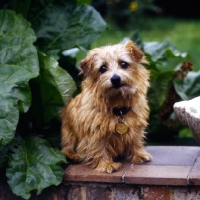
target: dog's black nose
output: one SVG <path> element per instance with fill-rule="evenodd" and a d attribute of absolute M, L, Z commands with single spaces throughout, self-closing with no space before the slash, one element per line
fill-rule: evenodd
<path fill-rule="evenodd" d="M 114 87 L 120 87 L 121 80 L 120 76 L 119 76 L 115 74 L 114 74 L 111 79 L 111 83 L 112 83 Z"/>

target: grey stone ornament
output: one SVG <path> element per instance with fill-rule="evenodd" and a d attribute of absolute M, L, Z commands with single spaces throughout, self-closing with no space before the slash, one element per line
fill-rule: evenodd
<path fill-rule="evenodd" d="M 174 111 L 176 115 L 183 125 L 187 125 L 190 129 L 192 132 L 195 139 L 200 146 L 200 96 L 193 99 L 187 101 L 183 101 L 175 103 L 174 106 Z"/>

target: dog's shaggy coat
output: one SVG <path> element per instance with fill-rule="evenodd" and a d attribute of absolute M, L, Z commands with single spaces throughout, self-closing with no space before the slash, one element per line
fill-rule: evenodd
<path fill-rule="evenodd" d="M 147 153 L 143 146 L 145 137 L 144 130 L 147 125 L 147 121 L 149 113 L 149 109 L 146 98 L 147 90 L 149 86 L 149 73 L 142 64 L 147 62 L 143 53 L 131 40 L 124 44 L 120 44 L 93 49 L 88 54 L 85 59 L 81 61 L 80 65 L 85 78 L 82 84 L 82 92 L 69 102 L 61 111 L 62 125 L 62 152 L 69 158 L 78 162 L 83 161 L 90 165 L 98 171 L 110 173 L 120 168 L 121 164 L 114 160 L 119 156 L 124 156 L 130 163 L 137 163 L 151 160 L 151 155 Z M 116 127 L 119 122 L 119 119 L 123 121 L 128 129 L 125 133 L 121 134 L 116 131 Z M 120 114 L 116 114 L 113 110 L 117 110 Z M 124 108 L 126 112 L 122 112 L 121 108 Z"/>

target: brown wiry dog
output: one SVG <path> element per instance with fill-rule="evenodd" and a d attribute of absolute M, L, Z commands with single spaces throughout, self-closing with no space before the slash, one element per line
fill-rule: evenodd
<path fill-rule="evenodd" d="M 142 64 L 147 62 L 143 53 L 133 42 L 129 41 L 125 44 L 120 44 L 98 48 L 91 50 L 85 59 L 81 61 L 80 65 L 85 78 L 82 84 L 82 92 L 68 103 L 61 111 L 62 123 L 62 151 L 66 156 L 75 161 L 84 161 L 89 164 L 98 171 L 111 173 L 120 168 L 121 163 L 115 162 L 115 158 L 121 155 L 125 156 L 127 160 L 133 163 L 138 163 L 151 160 L 151 155 L 147 153 L 143 146 L 145 137 L 144 130 L 147 125 L 147 121 L 149 113 L 149 109 L 146 98 L 146 95 L 149 84 L 149 73 Z"/>

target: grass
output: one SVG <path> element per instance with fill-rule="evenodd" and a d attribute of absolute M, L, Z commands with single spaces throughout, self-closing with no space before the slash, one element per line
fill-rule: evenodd
<path fill-rule="evenodd" d="M 132 30 L 123 30 L 115 26 L 113 23 L 107 22 L 108 27 L 101 35 L 98 39 L 96 39 L 92 46 L 92 48 L 101 46 L 109 44 L 113 44 L 121 42 L 122 39 L 126 37 L 130 37 L 135 30 L 138 30 L 141 37 L 143 41 L 147 42 L 152 41 L 157 41 L 162 42 L 160 41 L 166 40 L 173 44 L 176 48 L 182 52 L 189 52 L 192 57 L 191 61 L 193 62 L 194 66 L 194 70 L 200 70 L 200 47 L 199 49 L 200 39 L 199 31 L 200 29 L 200 20 L 189 20 L 169 18 L 149 18 L 147 19 L 143 19 L 143 22 L 140 22 L 140 25 L 133 26 Z"/>

